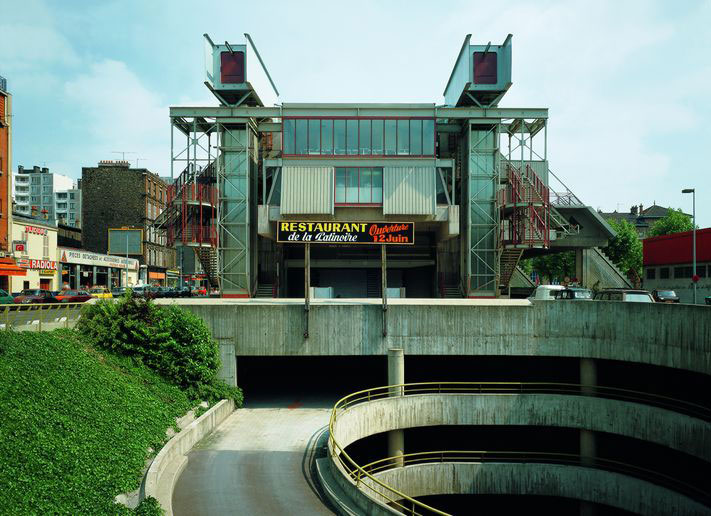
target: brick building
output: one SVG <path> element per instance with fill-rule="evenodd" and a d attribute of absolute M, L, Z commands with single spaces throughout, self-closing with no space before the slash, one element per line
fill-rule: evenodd
<path fill-rule="evenodd" d="M 113 228 L 129 227 L 143 229 L 143 253 L 132 257 L 139 259 L 141 269 L 139 282 L 165 284 L 167 271 L 175 266 L 175 250 L 167 247 L 164 232 L 157 230 L 153 227 L 153 222 L 165 208 L 167 185 L 155 174 L 144 168 L 131 168 L 129 163 L 124 161 L 101 161 L 97 167 L 82 167 L 82 248 L 98 253 L 108 254 L 108 229 Z"/>

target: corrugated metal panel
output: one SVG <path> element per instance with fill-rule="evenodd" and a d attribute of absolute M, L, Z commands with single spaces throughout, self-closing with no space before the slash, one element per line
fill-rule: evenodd
<path fill-rule="evenodd" d="M 283 166 L 281 176 L 281 201 L 280 210 L 281 214 L 333 214 L 334 204 L 334 168 L 321 166 Z"/>
<path fill-rule="evenodd" d="M 434 215 L 436 210 L 435 167 L 393 166 L 384 168 L 383 189 L 383 213 L 397 215 Z"/>

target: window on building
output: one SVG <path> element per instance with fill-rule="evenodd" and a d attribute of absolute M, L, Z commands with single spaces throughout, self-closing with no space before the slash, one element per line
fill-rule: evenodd
<path fill-rule="evenodd" d="M 308 136 L 307 132 L 308 126 L 308 121 L 304 119 L 297 119 L 296 122 L 296 149 L 295 153 L 298 155 L 307 155 L 307 146 Z"/>
<path fill-rule="evenodd" d="M 43 186 L 42 188 L 42 192 L 45 193 L 51 193 L 52 191 L 52 187 L 50 186 Z"/>
<path fill-rule="evenodd" d="M 49 256 L 49 236 L 44 234 L 43 239 L 43 258 L 48 260 Z"/>
<path fill-rule="evenodd" d="M 320 130 L 320 119 L 312 119 L 308 121 L 308 154 L 313 155 L 319 155 L 321 151 Z"/>
<path fill-rule="evenodd" d="M 283 124 L 283 150 L 284 154 L 295 154 L 295 121 L 292 119 L 284 119 Z"/>
<path fill-rule="evenodd" d="M 346 151 L 346 121 L 342 119 L 334 120 L 334 154 L 339 155 L 345 155 Z"/>
<path fill-rule="evenodd" d="M 395 120 L 389 119 L 384 121 L 385 127 L 385 155 L 396 155 L 397 147 L 397 121 Z"/>
<path fill-rule="evenodd" d="M 384 155 L 384 121 L 375 119 L 376 120 L 372 120 L 372 155 Z"/>
<path fill-rule="evenodd" d="M 38 203 L 40 198 L 38 197 L 40 196 L 31 196 L 31 202 L 36 203 Z"/>
<path fill-rule="evenodd" d="M 669 267 L 661 267 L 659 270 L 660 274 L 659 275 L 660 279 L 669 279 L 670 274 L 669 273 Z"/>
<path fill-rule="evenodd" d="M 333 120 L 321 120 L 321 155 L 329 155 L 333 154 Z"/>
<path fill-rule="evenodd" d="M 52 203 L 52 199 L 51 196 L 44 196 L 43 198 L 43 202 L 44 204 L 48 204 Z"/>
<path fill-rule="evenodd" d="M 346 121 L 347 155 L 358 155 L 358 138 L 359 134 L 358 129 L 358 120 L 350 119 Z"/>
<path fill-rule="evenodd" d="M 646 279 L 650 280 L 654 280 L 656 277 L 656 269 L 654 268 L 648 268 L 646 271 Z"/>
<path fill-rule="evenodd" d="M 428 119 L 423 121 L 423 150 L 422 154 L 426 156 L 433 156 L 435 152 L 435 121 Z"/>
<path fill-rule="evenodd" d="M 382 168 L 357 167 L 340 167 L 335 170 L 336 176 L 335 199 L 336 204 L 382 204 Z"/>
<path fill-rule="evenodd" d="M 497 54 L 494 52 L 474 52 L 473 60 L 474 70 L 474 84 L 497 84 Z"/>
<path fill-rule="evenodd" d="M 69 215 L 69 220 L 75 220 L 75 214 L 70 212 Z"/>
<path fill-rule="evenodd" d="M 41 178 L 38 176 L 33 176 L 31 182 L 33 185 L 37 185 L 41 183 Z"/>
<path fill-rule="evenodd" d="M 682 279 L 691 278 L 692 276 L 693 266 L 680 266 L 674 268 L 674 278 L 678 278 Z"/>
<path fill-rule="evenodd" d="M 397 120 L 397 155 L 408 155 L 410 152 L 409 129 L 409 120 Z"/>
<path fill-rule="evenodd" d="M 69 203 L 70 210 L 71 209 L 73 210 L 76 209 L 76 203 Z"/>
<path fill-rule="evenodd" d="M 75 193 L 69 193 L 69 199 L 73 199 L 71 200 L 75 199 Z"/>
<path fill-rule="evenodd" d="M 220 76 L 222 84 L 237 84 L 244 83 L 245 79 L 245 59 L 244 52 L 240 51 L 236 51 L 234 52 L 221 52 L 220 57 L 221 62 L 220 71 Z"/>
<path fill-rule="evenodd" d="M 422 120 L 410 120 L 410 154 L 415 155 L 422 155 Z"/>
<path fill-rule="evenodd" d="M 361 155 L 372 155 L 371 144 L 371 120 L 367 119 L 359 120 L 359 147 Z"/>

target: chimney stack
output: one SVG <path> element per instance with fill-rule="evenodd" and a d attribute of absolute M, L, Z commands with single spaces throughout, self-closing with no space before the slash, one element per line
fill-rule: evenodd
<path fill-rule="evenodd" d="M 637 205 L 633 205 L 630 210 L 630 213 L 633 215 L 637 215 L 638 213 L 638 207 Z"/>

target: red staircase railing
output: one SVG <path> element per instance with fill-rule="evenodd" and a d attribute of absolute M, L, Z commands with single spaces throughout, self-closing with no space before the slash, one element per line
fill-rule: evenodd
<path fill-rule="evenodd" d="M 548 188 L 528 164 L 522 172 L 510 163 L 507 166 L 507 184 L 501 191 L 499 199 L 503 215 L 500 238 L 503 245 L 513 245 L 550 247 L 550 192 Z"/>

